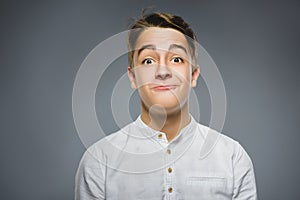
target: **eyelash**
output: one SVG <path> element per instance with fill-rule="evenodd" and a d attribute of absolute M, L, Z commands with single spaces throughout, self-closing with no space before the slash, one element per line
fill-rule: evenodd
<path fill-rule="evenodd" d="M 154 60 L 150 58 L 147 58 L 143 60 L 142 63 L 142 64 L 146 64 L 147 61 L 151 61 L 154 62 Z M 152 64 L 152 63 L 151 62 L 151 64 Z"/>
<path fill-rule="evenodd" d="M 174 59 L 179 59 L 182 64 L 184 61 L 182 58 L 178 57 L 174 57 L 170 60 L 172 61 L 173 60 L 174 62 Z"/>
<path fill-rule="evenodd" d="M 178 59 L 181 61 L 179 62 L 174 62 L 177 63 L 183 63 L 184 61 L 182 58 L 178 57 L 174 57 L 170 60 L 173 61 L 175 60 L 173 59 Z M 150 58 L 147 58 L 143 60 L 142 63 L 142 64 L 146 64 L 147 60 L 148 61 L 154 62 L 154 60 Z M 150 64 L 152 64 L 151 62 Z"/>

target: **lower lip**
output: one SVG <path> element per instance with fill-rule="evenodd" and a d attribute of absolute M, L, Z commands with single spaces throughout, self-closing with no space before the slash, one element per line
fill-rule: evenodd
<path fill-rule="evenodd" d="M 171 90 L 176 88 L 176 86 L 157 86 L 159 87 L 155 87 L 154 90 L 161 91 Z"/>

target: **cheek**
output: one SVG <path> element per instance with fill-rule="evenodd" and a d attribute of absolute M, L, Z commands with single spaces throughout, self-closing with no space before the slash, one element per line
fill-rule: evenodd
<path fill-rule="evenodd" d="M 151 78 L 150 80 L 150 76 L 146 75 L 148 74 L 142 73 L 140 74 L 136 74 L 136 83 L 138 88 L 145 86 L 146 84 L 150 82 Z"/>
<path fill-rule="evenodd" d="M 189 84 L 191 80 L 191 73 L 188 67 L 185 68 L 185 67 L 181 68 L 175 69 L 174 70 L 173 76 L 174 75 L 183 82 L 187 84 Z"/>
<path fill-rule="evenodd" d="M 136 78 L 136 82 L 138 87 L 141 87 L 151 82 L 152 82 L 152 81 L 155 76 L 155 68 L 153 67 L 137 67 L 136 71 L 135 72 Z"/>

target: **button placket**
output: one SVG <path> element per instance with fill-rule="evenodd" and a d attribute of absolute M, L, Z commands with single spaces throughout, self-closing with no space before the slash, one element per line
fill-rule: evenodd
<path fill-rule="evenodd" d="M 174 183 L 173 176 L 174 176 L 173 173 L 174 172 L 172 161 L 172 150 L 170 146 L 168 146 L 166 150 L 166 158 L 167 164 L 165 169 L 166 179 L 166 189 L 167 195 L 171 195 L 174 196 L 172 195 L 174 192 L 174 188 L 173 181 Z"/>
<path fill-rule="evenodd" d="M 164 133 L 159 132 L 157 135 L 157 141 L 162 145 L 165 147 L 169 144 L 166 136 Z"/>

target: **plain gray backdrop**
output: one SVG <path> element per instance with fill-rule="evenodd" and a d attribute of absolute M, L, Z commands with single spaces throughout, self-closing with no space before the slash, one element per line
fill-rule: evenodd
<path fill-rule="evenodd" d="M 87 54 L 102 41 L 111 36 L 127 29 L 130 17 L 139 17 L 142 9 L 149 6 L 155 6 L 157 10 L 180 15 L 189 22 L 197 34 L 199 43 L 206 49 L 217 65 L 223 78 L 227 94 L 227 115 L 223 133 L 239 141 L 251 156 L 255 169 L 259 199 L 284 200 L 300 199 L 299 179 L 300 175 L 300 131 L 300 65 L 300 2 L 295 0 L 285 1 L 255 1 L 223 0 L 217 1 L 161 0 L 157 1 L 143 0 L 112 0 L 108 1 L 94 0 L 73 1 L 0 1 L 0 85 L 1 93 L 0 104 L 1 136 L 0 147 L 1 171 L 0 186 L 0 199 L 31 199 L 73 199 L 74 178 L 77 167 L 85 148 L 81 142 L 75 128 L 72 113 L 72 88 L 77 71 Z M 108 134 L 118 129 L 111 114 L 110 107 L 111 91 L 117 79 L 126 72 L 127 66 L 126 55 L 118 59 L 106 70 L 105 75 L 100 81 L 96 95 L 97 111 L 100 123 Z M 204 81 L 200 78 L 196 91 L 200 102 L 201 116 L 201 123 L 208 125 L 210 117 L 209 98 Z M 138 96 L 135 92 L 130 102 L 131 117 L 136 117 L 139 111 Z"/>

